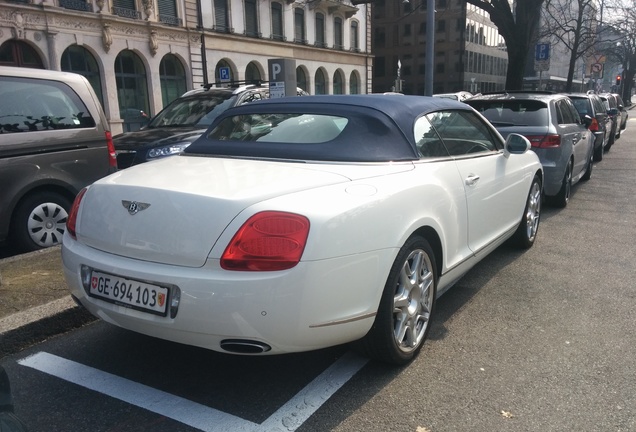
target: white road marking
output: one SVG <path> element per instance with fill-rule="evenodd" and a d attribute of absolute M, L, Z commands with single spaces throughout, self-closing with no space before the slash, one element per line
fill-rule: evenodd
<path fill-rule="evenodd" d="M 271 416 L 261 425 L 200 404 L 94 368 L 44 352 L 40 352 L 18 361 L 21 365 L 26 366 L 145 409 L 206 432 L 226 431 L 230 430 L 238 432 L 294 431 L 356 373 L 369 361 L 352 353 L 347 353 L 323 372 Z"/>

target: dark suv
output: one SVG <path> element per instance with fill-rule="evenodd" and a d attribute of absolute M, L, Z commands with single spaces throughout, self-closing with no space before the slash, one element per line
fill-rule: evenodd
<path fill-rule="evenodd" d="M 86 78 L 76 74 L 45 70 L 0 66 L 0 186 L 0 244 L 9 241 L 17 252 L 31 251 L 61 243 L 68 212 L 76 194 L 85 186 L 117 170 L 110 129 L 97 96 Z"/>
<path fill-rule="evenodd" d="M 610 140 L 612 124 L 610 117 L 603 101 L 598 95 L 592 92 L 586 93 L 566 93 L 570 98 L 581 117 L 582 121 L 585 121 L 585 117 L 589 115 L 590 121 L 589 130 L 593 132 L 595 136 L 594 153 L 594 161 L 601 161 L 606 147 Z"/>
<path fill-rule="evenodd" d="M 208 127 L 220 113 L 231 107 L 251 102 L 269 98 L 269 88 L 267 84 L 256 83 L 232 87 L 214 87 L 208 84 L 203 88 L 189 91 L 169 104 L 144 127 L 137 131 L 124 133 L 114 137 L 114 142 L 119 169 L 179 153 L 199 137 Z M 308 94 L 301 89 L 297 89 L 298 95 Z"/>
<path fill-rule="evenodd" d="M 544 190 L 545 198 L 550 204 L 560 207 L 565 207 L 569 200 L 572 185 L 580 180 L 590 179 L 593 166 L 594 134 L 587 129 L 591 121 L 584 122 L 567 95 L 544 92 L 522 92 L 510 91 L 506 92 L 479 95 L 464 101 L 486 117 L 505 138 L 511 133 L 517 133 L 525 136 L 530 142 L 533 150 L 539 156 L 545 172 Z"/>

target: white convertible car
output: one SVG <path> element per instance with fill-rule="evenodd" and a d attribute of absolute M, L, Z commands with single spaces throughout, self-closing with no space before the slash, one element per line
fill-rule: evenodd
<path fill-rule="evenodd" d="M 480 115 L 466 104 L 450 100 L 417 96 L 349 95 L 275 99 L 231 108 L 221 115 L 208 130 L 180 155 L 126 169 L 98 181 L 79 194 L 70 212 L 62 250 L 65 275 L 72 295 L 94 315 L 110 323 L 151 336 L 228 353 L 260 355 L 305 351 L 352 342 L 369 357 L 394 364 L 406 364 L 420 351 L 430 326 L 436 298 L 488 253 L 508 239 L 527 249 L 535 240 L 539 224 L 543 174 L 539 160 L 524 137 L 513 134 L 506 140 Z"/>

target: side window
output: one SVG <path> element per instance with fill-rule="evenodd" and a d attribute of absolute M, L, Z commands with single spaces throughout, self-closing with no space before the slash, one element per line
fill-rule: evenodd
<path fill-rule="evenodd" d="M 558 124 L 563 125 L 568 124 L 577 123 L 571 112 L 569 108 L 569 104 L 564 100 L 556 100 L 557 118 Z"/>
<path fill-rule="evenodd" d="M 73 90 L 65 84 L 60 82 L 10 77 L 1 77 L 0 82 L 0 134 L 7 133 L 32 132 L 48 130 L 95 127 L 95 122 L 84 104 Z"/>
<path fill-rule="evenodd" d="M 425 116 L 422 116 L 416 120 L 414 127 L 414 136 L 416 144 L 420 154 L 420 158 L 448 157 L 449 154 L 437 133 L 429 121 Z"/>
<path fill-rule="evenodd" d="M 567 110 L 568 110 L 570 114 L 569 114 L 573 121 L 571 122 L 578 124 L 582 124 L 581 118 L 578 113 L 571 100 L 566 100 L 565 99 L 564 104 Z"/>
<path fill-rule="evenodd" d="M 427 115 L 427 117 L 441 138 L 449 154 L 453 156 L 459 156 L 493 152 L 498 151 L 500 146 L 496 137 L 486 123 L 473 112 L 465 111 L 446 111 L 438 112 Z"/>

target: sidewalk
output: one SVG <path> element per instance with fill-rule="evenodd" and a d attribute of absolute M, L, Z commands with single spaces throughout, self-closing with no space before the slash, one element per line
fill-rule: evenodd
<path fill-rule="evenodd" d="M 83 325 L 95 319 L 88 312 L 76 305 L 69 295 L 63 275 L 61 257 L 61 247 L 57 246 L 39 251 L 7 258 L 0 259 L 0 358 L 39 342 L 47 338 Z"/>

